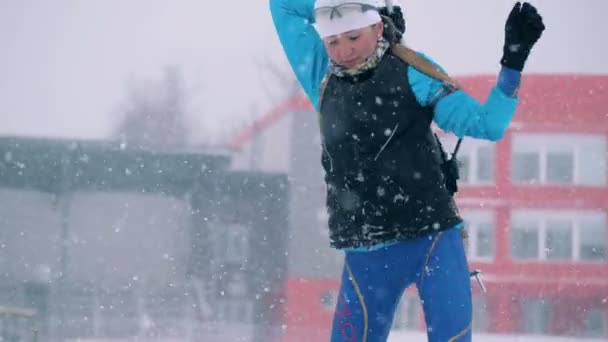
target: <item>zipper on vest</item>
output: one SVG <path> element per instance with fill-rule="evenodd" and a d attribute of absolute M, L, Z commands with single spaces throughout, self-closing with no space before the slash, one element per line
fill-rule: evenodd
<path fill-rule="evenodd" d="M 393 129 L 390 135 L 381 148 L 376 155 L 374 159 L 374 161 L 376 161 L 389 143 L 391 141 L 395 134 L 399 125 L 399 123 L 397 123 Z"/>
<path fill-rule="evenodd" d="M 322 148 L 325 153 L 329 159 L 330 163 L 330 172 L 333 172 L 333 159 L 331 155 L 328 151 L 325 144 L 326 143 L 322 143 Z"/>

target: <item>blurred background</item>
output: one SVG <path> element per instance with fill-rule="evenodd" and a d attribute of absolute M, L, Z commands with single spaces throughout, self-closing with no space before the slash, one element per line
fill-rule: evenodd
<path fill-rule="evenodd" d="M 216 2 L 143 0 L 69 1 L 0 1 L 0 275 L 0 341 L 327 341 L 343 257 L 329 247 L 316 114 L 293 77 L 274 31 L 267 1 Z M 461 186 L 456 198 L 471 235 L 468 254 L 472 269 L 482 269 L 488 292 L 482 292 L 474 281 L 474 328 L 480 341 L 563 341 L 608 339 L 608 171 L 608 49 L 604 47 L 608 1 L 535 0 L 548 28 L 526 65 L 516 118 L 503 139 L 495 144 L 466 138 L 461 149 Z M 496 79 L 502 49 L 504 21 L 514 1 L 467 0 L 458 2 L 402 0 L 407 22 L 406 43 L 436 60 L 473 95 L 483 102 Z M 389 340 L 425 341 L 422 313 L 415 287 L 405 292 Z M 455 145 L 454 137 L 439 133 L 448 151 Z"/>

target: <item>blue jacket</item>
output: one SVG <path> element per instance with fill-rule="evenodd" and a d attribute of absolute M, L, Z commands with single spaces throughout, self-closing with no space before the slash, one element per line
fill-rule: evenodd
<path fill-rule="evenodd" d="M 441 98 L 435 103 L 434 122 L 444 131 L 453 133 L 459 137 L 469 136 L 475 138 L 495 141 L 501 138 L 512 120 L 517 104 L 515 94 L 520 82 L 520 73 L 514 70 L 503 68 L 499 75 L 497 83 L 491 90 L 484 105 L 460 89 Z M 319 91 L 322 80 L 328 69 L 329 61 L 323 42 L 312 25 L 314 21 L 313 11 L 314 0 L 270 0 L 270 10 L 281 43 L 291 66 L 298 80 L 314 107 L 318 109 Z M 407 69 L 411 87 L 419 103 L 424 106 L 434 103 L 436 94 L 440 93 L 444 85 L 441 81 L 432 78 L 412 67 Z"/>

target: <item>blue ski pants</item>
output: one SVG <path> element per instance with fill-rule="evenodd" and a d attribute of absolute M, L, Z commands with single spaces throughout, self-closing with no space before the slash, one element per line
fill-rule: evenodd
<path fill-rule="evenodd" d="M 397 306 L 404 291 L 412 284 L 416 285 L 422 304 L 429 342 L 471 342 L 472 302 L 471 285 L 462 236 L 458 227 L 420 238 L 404 241 L 367 252 L 353 251 L 346 251 L 343 274 L 332 325 L 331 342 L 383 342 L 387 340 Z"/>

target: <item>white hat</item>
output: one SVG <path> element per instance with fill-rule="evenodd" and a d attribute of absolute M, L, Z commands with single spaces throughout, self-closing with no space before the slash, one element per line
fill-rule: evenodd
<path fill-rule="evenodd" d="M 375 0 L 316 0 L 314 5 L 315 13 L 315 27 L 317 31 L 322 38 L 343 33 L 354 30 L 373 25 L 381 21 L 380 15 L 377 9 L 379 6 L 379 2 Z M 327 8 L 327 11 L 323 11 L 322 8 Z M 334 8 L 333 12 L 330 8 Z"/>

